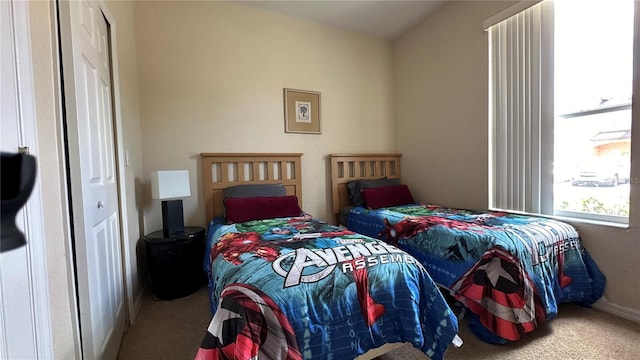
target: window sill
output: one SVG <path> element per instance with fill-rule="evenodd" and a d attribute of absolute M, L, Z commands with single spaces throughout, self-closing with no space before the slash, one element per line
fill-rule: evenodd
<path fill-rule="evenodd" d="M 628 223 L 613 222 L 609 221 L 589 219 L 567 216 L 561 216 L 555 215 L 553 216 L 548 216 L 551 218 L 569 223 L 577 223 L 594 225 L 601 226 L 611 227 L 623 229 L 629 229 L 630 227 Z"/>
<path fill-rule="evenodd" d="M 557 211 L 552 217 L 558 220 L 569 222 L 588 224 L 626 229 L 629 229 L 628 217 L 604 215 L 593 214 L 575 213 L 566 211 Z M 576 214 L 576 216 L 572 215 Z"/>
<path fill-rule="evenodd" d="M 570 212 L 566 212 L 562 214 L 551 215 L 545 214 L 535 213 L 531 213 L 519 211 L 498 209 L 490 209 L 490 211 L 497 211 L 504 212 L 513 213 L 526 216 L 535 216 L 557 220 L 572 224 L 578 223 L 583 224 L 587 224 L 600 226 L 617 228 L 624 229 L 630 229 L 628 222 L 610 221 L 599 219 L 590 219 L 582 217 L 572 216 Z"/>

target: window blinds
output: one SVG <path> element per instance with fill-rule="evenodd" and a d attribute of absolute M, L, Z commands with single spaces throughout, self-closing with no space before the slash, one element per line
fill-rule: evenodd
<path fill-rule="evenodd" d="M 538 4 L 514 15 L 507 19 L 489 27 L 489 131 L 490 155 L 489 204 L 493 209 L 511 210 L 532 213 L 543 213 L 548 210 L 546 200 L 541 197 L 545 184 L 546 163 L 552 163 L 553 143 L 547 133 L 551 134 L 552 124 L 552 106 L 544 108 L 548 98 L 552 99 L 552 86 L 550 90 L 551 96 L 545 96 L 542 92 L 546 76 L 543 67 L 549 65 L 543 56 L 542 4 Z M 549 122 L 550 126 L 546 126 L 544 122 Z"/>

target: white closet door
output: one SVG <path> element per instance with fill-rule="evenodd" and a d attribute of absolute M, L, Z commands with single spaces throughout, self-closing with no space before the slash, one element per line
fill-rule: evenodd
<path fill-rule="evenodd" d="M 98 1 L 60 1 L 61 12 L 63 68 L 65 80 L 65 95 L 72 205 L 74 216 L 74 233 L 83 354 L 85 359 L 115 359 L 125 327 L 125 309 L 121 244 L 120 208 L 118 192 L 114 135 L 110 41 L 109 25 L 102 12 Z"/>

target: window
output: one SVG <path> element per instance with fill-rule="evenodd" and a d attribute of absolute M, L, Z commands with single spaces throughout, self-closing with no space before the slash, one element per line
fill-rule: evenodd
<path fill-rule="evenodd" d="M 558 0 L 539 3 L 488 27 L 489 36 L 490 130 L 490 208 L 624 223 L 628 223 L 630 170 L 631 118 L 631 103 L 633 66 L 634 0 L 609 1 L 605 0 Z"/>

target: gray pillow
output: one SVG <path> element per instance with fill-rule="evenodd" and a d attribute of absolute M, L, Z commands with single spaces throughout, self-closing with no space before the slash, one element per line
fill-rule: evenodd
<path fill-rule="evenodd" d="M 226 198 L 232 197 L 237 198 L 262 197 L 266 197 L 285 196 L 287 195 L 285 187 L 281 184 L 259 184 L 239 185 L 228 187 L 223 190 L 223 197 Z"/>
<path fill-rule="evenodd" d="M 388 179 L 386 177 L 379 179 L 367 179 L 359 180 L 348 182 L 346 186 L 349 197 L 352 205 L 355 206 L 364 206 L 364 198 L 362 197 L 361 190 L 367 188 L 374 188 L 391 186 L 396 185 L 400 185 L 400 182 L 398 178 Z"/>

